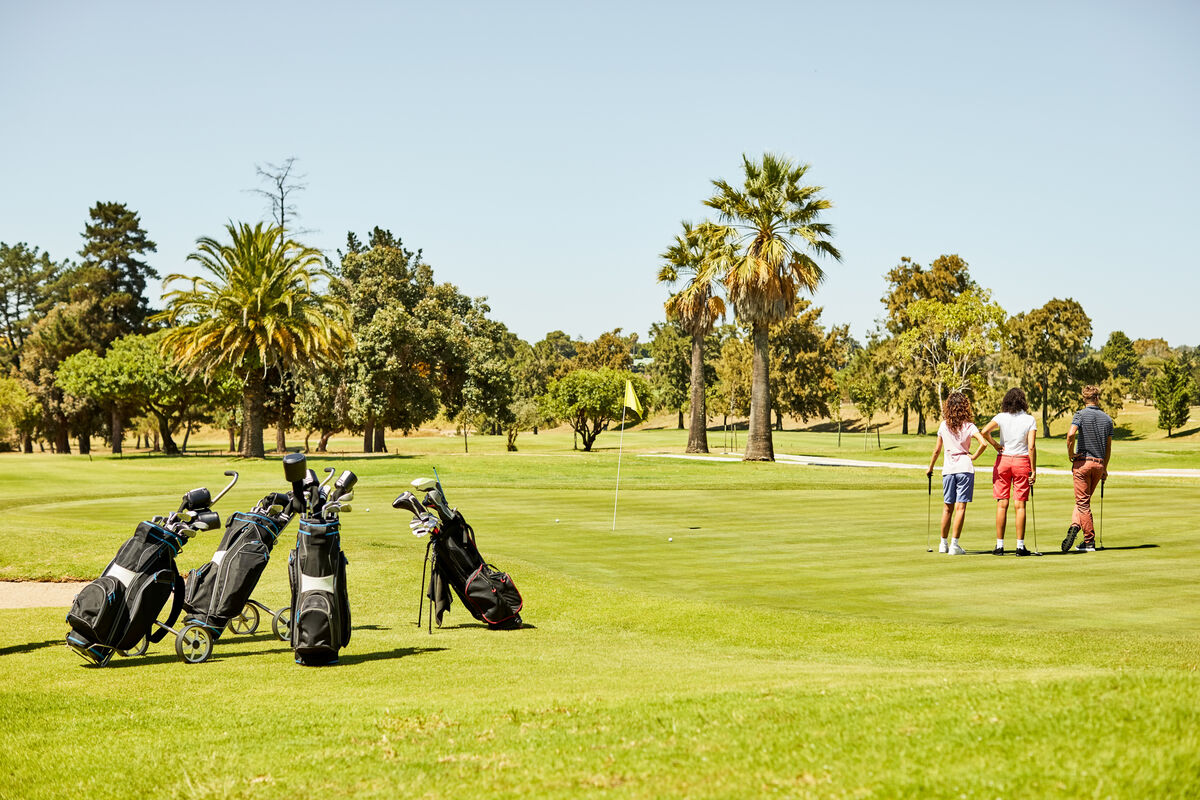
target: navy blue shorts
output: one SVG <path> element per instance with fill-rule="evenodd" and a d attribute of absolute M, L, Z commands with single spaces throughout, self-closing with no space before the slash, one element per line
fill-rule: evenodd
<path fill-rule="evenodd" d="M 943 475 L 943 494 L 944 502 L 948 504 L 957 502 L 968 503 L 972 501 L 975 475 L 973 471 Z"/>

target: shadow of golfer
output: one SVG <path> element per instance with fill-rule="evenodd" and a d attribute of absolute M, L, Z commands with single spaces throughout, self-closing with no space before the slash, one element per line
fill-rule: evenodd
<path fill-rule="evenodd" d="M 39 649 L 56 645 L 65 645 L 65 639 L 56 639 L 9 646 L 0 648 L 0 657 L 13 654 L 30 652 Z"/>

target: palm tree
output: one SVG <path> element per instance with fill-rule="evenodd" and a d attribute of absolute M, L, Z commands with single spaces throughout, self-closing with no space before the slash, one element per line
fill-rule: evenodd
<path fill-rule="evenodd" d="M 284 238 L 281 228 L 229 223 L 226 227 L 231 242 L 226 245 L 206 236 L 197 240 L 197 249 L 187 258 L 210 272 L 213 278 L 169 275 L 164 282 L 191 281 L 190 288 L 165 292 L 167 308 L 155 317 L 174 325 L 164 337 L 163 346 L 190 374 L 207 373 L 226 366 L 243 382 L 243 456 L 264 458 L 263 429 L 266 370 L 276 366 L 287 371 L 332 361 L 350 344 L 347 306 L 340 300 L 323 296 L 314 285 L 314 279 L 330 280 L 321 252 Z"/>
<path fill-rule="evenodd" d="M 751 325 L 754 349 L 749 434 L 743 460 L 774 460 L 770 420 L 769 353 L 768 335 L 770 326 L 791 316 L 799 291 L 815 292 L 825 273 L 809 253 L 842 258 L 830 241 L 832 226 L 818 221 L 820 212 L 833 206 L 829 201 L 816 196 L 823 187 L 799 185 L 809 166 L 796 164 L 788 158 L 767 153 L 759 164 L 743 156 L 745 179 L 743 189 L 737 190 L 724 181 L 712 181 L 718 191 L 705 203 L 719 213 L 729 250 L 722 256 L 725 286 L 739 319 Z"/>
<path fill-rule="evenodd" d="M 712 223 L 701 223 L 698 227 L 684 220 L 681 233 L 670 247 L 659 256 L 663 259 L 658 275 L 658 282 L 673 285 L 683 277 L 687 283 L 665 302 L 667 318 L 677 320 L 692 339 L 690 387 L 690 413 L 689 436 L 686 453 L 708 453 L 703 348 L 705 338 L 711 333 L 717 319 L 725 316 L 725 302 L 714 293 L 720 284 L 717 262 L 711 257 L 713 250 Z"/>

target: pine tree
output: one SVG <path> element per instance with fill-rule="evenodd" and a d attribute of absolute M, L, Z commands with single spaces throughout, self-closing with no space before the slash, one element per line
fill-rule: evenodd
<path fill-rule="evenodd" d="M 125 334 L 145 332 L 150 309 L 146 294 L 147 280 L 158 278 L 158 274 L 142 258 L 147 252 L 156 252 L 156 244 L 148 238 L 137 213 L 130 210 L 123 204 L 99 202 L 89 210 L 90 221 L 83 232 L 84 246 L 80 253 L 82 264 L 69 275 L 69 292 L 72 300 L 90 302 L 98 305 L 104 322 L 98 338 L 104 346 Z"/>
<path fill-rule="evenodd" d="M 1154 388 L 1155 404 L 1159 411 L 1158 428 L 1167 430 L 1169 437 L 1173 435 L 1173 431 L 1181 428 L 1189 420 L 1190 402 L 1194 389 L 1193 381 L 1189 367 L 1174 358 L 1163 362 L 1163 374 L 1155 383 Z"/>

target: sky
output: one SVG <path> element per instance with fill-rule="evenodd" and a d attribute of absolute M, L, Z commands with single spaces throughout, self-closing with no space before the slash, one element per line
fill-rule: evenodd
<path fill-rule="evenodd" d="M 306 242 L 336 258 L 348 232 L 388 228 L 468 296 L 486 296 L 494 317 L 531 342 L 556 329 L 587 340 L 616 327 L 646 336 L 670 290 L 655 282 L 660 256 L 686 220 L 703 220 L 714 179 L 740 183 L 743 157 L 775 152 L 810 165 L 805 182 L 822 187 L 841 262 L 825 261 L 827 280 L 814 295 L 826 325 L 847 323 L 860 341 L 878 324 L 886 272 L 905 255 L 926 266 L 940 254 L 957 253 L 1010 314 L 1072 296 L 1090 314 L 1097 348 L 1111 331 L 1200 345 L 1195 309 L 1200 292 L 1200 193 L 1200 4 L 1194 2 L 872 3 L 380 2 L 40 3 L 0 0 L 0 241 L 40 247 L 55 259 L 76 258 L 88 209 L 98 201 L 122 202 L 137 212 L 158 249 L 149 261 L 160 275 L 195 272 L 186 260 L 199 236 L 223 237 L 227 222 L 266 218 L 256 167 L 293 158 L 307 188 L 292 195 Z"/>

